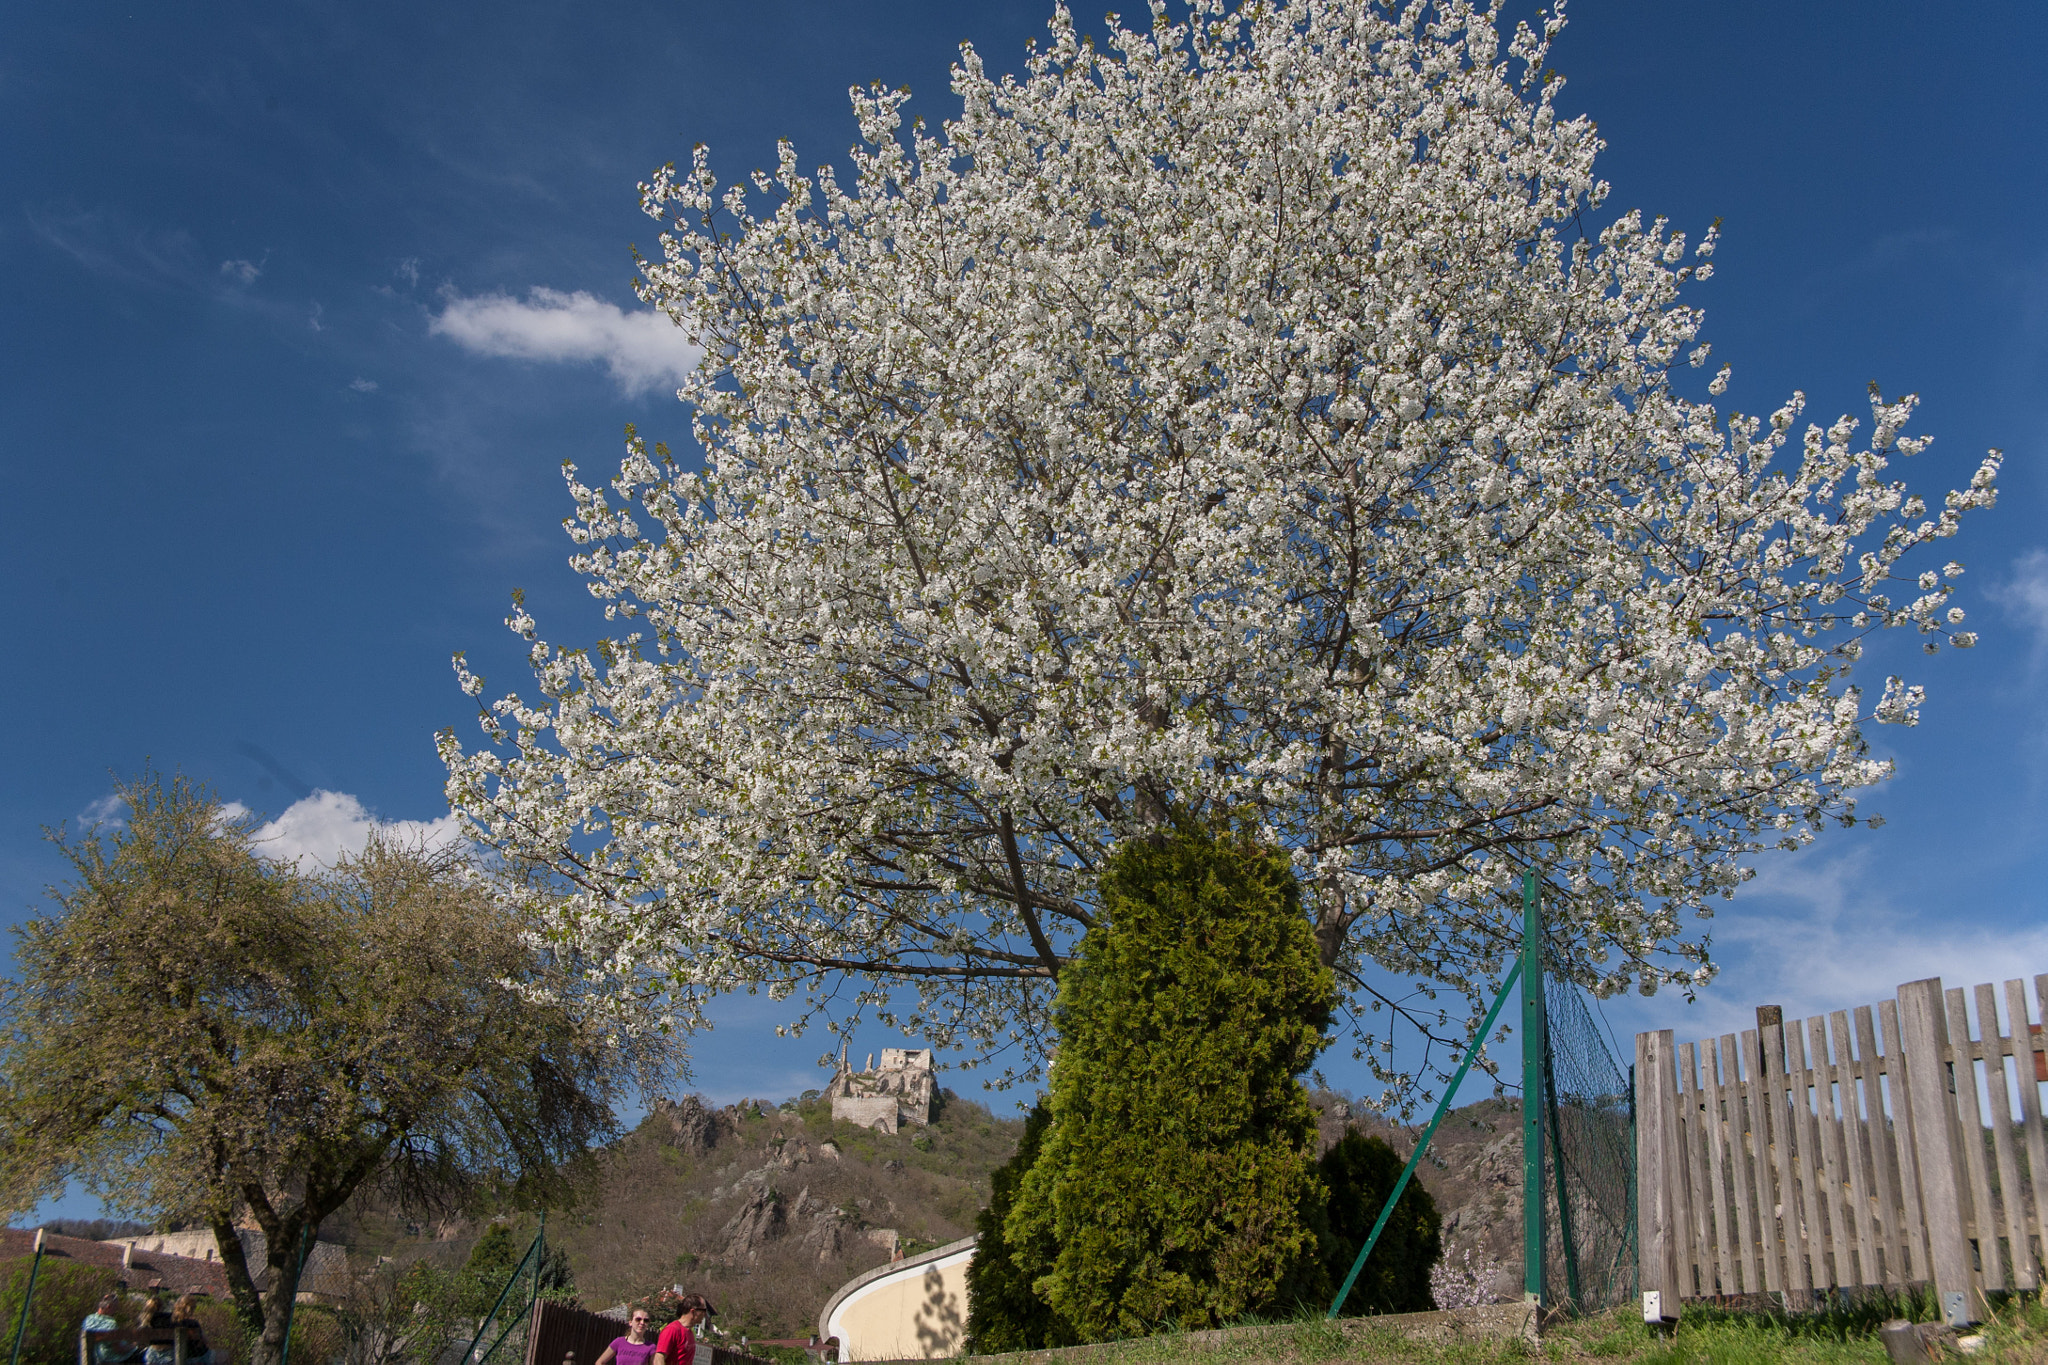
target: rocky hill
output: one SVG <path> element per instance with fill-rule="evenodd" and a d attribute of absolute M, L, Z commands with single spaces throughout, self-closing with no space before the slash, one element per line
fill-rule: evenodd
<path fill-rule="evenodd" d="M 720 1309 L 720 1326 L 757 1337 L 803 1337 L 813 1330 L 817 1313 L 835 1289 L 866 1268 L 968 1235 L 989 1194 L 988 1174 L 1013 1154 L 1022 1120 L 998 1118 L 986 1108 L 942 1091 L 930 1127 L 907 1126 L 893 1136 L 831 1119 L 830 1104 L 814 1096 L 778 1104 L 751 1101 L 715 1109 L 694 1095 L 660 1105 L 609 1153 L 602 1196 L 577 1215 L 550 1225 L 550 1236 L 566 1249 L 580 1296 L 591 1306 L 609 1305 L 675 1283 L 707 1294 Z"/>
<path fill-rule="evenodd" d="M 889 1135 L 831 1119 L 829 1103 L 811 1092 L 801 1099 L 713 1107 L 696 1095 L 661 1104 L 605 1154 L 603 1184 L 585 1208 L 549 1219 L 549 1243 L 566 1251 L 578 1294 L 588 1307 L 605 1308 L 675 1284 L 707 1294 L 720 1309 L 720 1327 L 755 1338 L 804 1338 L 829 1295 L 864 1269 L 968 1235 L 988 1196 L 990 1173 L 1013 1154 L 1023 1122 L 942 1091 L 932 1125 Z M 1519 1297 L 1521 1183 L 1519 1109 L 1513 1101 L 1484 1101 L 1448 1115 L 1418 1176 L 1443 1213 L 1447 1259 L 1474 1271 L 1461 1288 L 1475 1302 Z M 368 1210 L 354 1210 L 322 1233 L 349 1244 L 359 1267 L 393 1254 L 406 1261 L 423 1255 L 457 1265 L 482 1228 L 456 1220 L 411 1222 Z M 1405 1157 L 1421 1130 L 1366 1116 L 1340 1095 L 1316 1094 L 1325 1148 L 1351 1126 L 1384 1137 Z M 521 1220 L 516 1241 L 531 1236 L 531 1220 Z"/>

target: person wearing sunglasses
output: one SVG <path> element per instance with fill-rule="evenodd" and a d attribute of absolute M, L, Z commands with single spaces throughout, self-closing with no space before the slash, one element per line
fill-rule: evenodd
<path fill-rule="evenodd" d="M 645 1308 L 634 1308 L 629 1315 L 627 1334 L 613 1340 L 599 1357 L 594 1365 L 646 1365 L 655 1352 L 654 1332 L 651 1313 Z"/>
<path fill-rule="evenodd" d="M 662 1329 L 654 1358 L 654 1365 L 694 1365 L 696 1353 L 695 1329 L 708 1321 L 715 1311 L 703 1294 L 685 1294 L 676 1304 L 677 1319 Z"/>

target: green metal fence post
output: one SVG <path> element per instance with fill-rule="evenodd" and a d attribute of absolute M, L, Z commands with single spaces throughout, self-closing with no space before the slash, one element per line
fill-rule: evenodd
<path fill-rule="evenodd" d="M 1525 1301 L 1541 1305 L 1544 1297 L 1543 1172 L 1543 1058 L 1545 1034 L 1541 921 L 1535 871 L 1527 870 L 1523 873 L 1522 1014 L 1522 1120 L 1524 1175 L 1524 1204 Z"/>
<path fill-rule="evenodd" d="M 288 1365 L 291 1342 L 291 1333 L 300 1283 L 303 1278 L 305 1264 L 310 1254 L 312 1229 L 309 1224 L 302 1227 L 301 1244 L 297 1273 L 295 1277 L 292 1294 L 286 1305 L 283 1342 L 280 1357 L 280 1365 Z"/>
<path fill-rule="evenodd" d="M 45 1232 L 42 1228 L 38 1228 L 34 1243 L 34 1258 L 32 1262 L 31 1271 L 19 1317 L 10 1358 L 10 1365 L 18 1365 L 23 1340 L 40 1266 L 40 1262 L 43 1257 Z"/>
<path fill-rule="evenodd" d="M 1387 1198 L 1370 1233 L 1336 1295 L 1325 1318 L 1335 1319 L 1406 1188 L 1420 1159 L 1453 1101 L 1478 1052 L 1482 1047 L 1521 972 L 1521 964 L 1518 960 L 1510 969 L 1495 1000 L 1446 1088 L 1429 1124 L 1423 1133 L 1391 1193 Z"/>

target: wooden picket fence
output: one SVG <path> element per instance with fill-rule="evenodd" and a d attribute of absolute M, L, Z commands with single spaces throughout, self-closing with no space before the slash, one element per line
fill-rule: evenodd
<path fill-rule="evenodd" d="M 2048 1140 L 2044 1140 L 2042 1085 L 2048 1081 L 2048 1056 L 2040 1022 L 2030 1021 L 2024 981 L 2004 981 L 2005 1028 L 1992 984 L 1974 987 L 1975 1033 L 1965 991 L 1932 978 L 1899 986 L 1894 1000 L 1674 1046 L 1672 1030 L 1637 1034 L 1638 1240 L 1642 1289 L 1657 1292 L 1668 1317 L 1682 1299 L 1768 1294 L 1798 1308 L 1833 1290 L 1934 1287 L 1951 1323 L 1981 1321 L 1985 1292 L 2042 1285 L 2048 1209 Z M 2033 978 L 2036 1006 L 2048 1018 L 2048 973 Z"/>

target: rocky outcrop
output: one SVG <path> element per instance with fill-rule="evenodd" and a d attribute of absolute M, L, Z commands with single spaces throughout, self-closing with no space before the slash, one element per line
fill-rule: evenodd
<path fill-rule="evenodd" d="M 720 1236 L 725 1245 L 724 1260 L 734 1264 L 758 1262 L 761 1251 L 767 1243 L 782 1235 L 787 1226 L 787 1211 L 778 1191 L 763 1182 L 721 1229 Z"/>
<path fill-rule="evenodd" d="M 719 1112 L 707 1107 L 700 1096 L 690 1093 L 678 1100 L 656 1099 L 654 1106 L 655 1114 L 666 1122 L 673 1144 L 691 1155 L 702 1155 L 716 1146 L 720 1133 Z M 726 1132 L 731 1133 L 733 1125 L 726 1125 Z"/>

